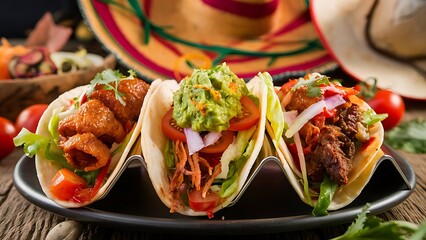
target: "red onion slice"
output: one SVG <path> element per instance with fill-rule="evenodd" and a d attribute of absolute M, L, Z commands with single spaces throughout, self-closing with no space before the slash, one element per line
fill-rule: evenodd
<path fill-rule="evenodd" d="M 210 132 L 206 134 L 203 139 L 204 145 L 206 147 L 211 145 L 215 143 L 222 135 L 220 132 Z"/>
<path fill-rule="evenodd" d="M 184 128 L 184 131 L 187 141 L 189 153 L 191 155 L 197 152 L 203 148 L 204 147 L 204 143 L 202 138 L 200 134 L 199 133 L 192 130 L 192 128 Z"/>
<path fill-rule="evenodd" d="M 298 115 L 292 124 L 289 124 L 289 127 L 285 134 L 287 138 L 293 137 L 293 135 L 297 132 L 311 119 L 318 114 L 324 111 L 324 107 L 328 110 L 332 110 L 336 107 L 346 102 L 341 95 L 337 94 L 332 96 L 313 104 L 307 108 L 301 113 Z"/>

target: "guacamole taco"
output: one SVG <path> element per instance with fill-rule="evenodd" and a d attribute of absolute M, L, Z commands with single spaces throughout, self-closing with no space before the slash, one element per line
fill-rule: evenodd
<path fill-rule="evenodd" d="M 30 156 L 35 156 L 37 176 L 43 191 L 48 197 L 61 206 L 69 208 L 81 207 L 89 204 L 101 198 L 108 187 L 111 183 L 135 144 L 139 144 L 138 139 L 141 127 L 141 110 L 144 100 L 149 98 L 147 94 L 150 85 L 139 79 L 135 78 L 132 72 L 129 77 L 124 76 L 117 71 L 107 69 L 95 76 L 90 85 L 80 86 L 64 93 L 51 103 L 50 103 L 40 120 L 35 134 L 23 129 L 14 140 L 16 146 L 23 145 L 25 153 Z"/>
<path fill-rule="evenodd" d="M 162 202 L 173 212 L 177 212 L 185 215 L 207 215 L 211 218 L 215 212 L 229 205 L 241 189 L 262 147 L 265 129 L 266 101 L 267 90 L 262 73 L 250 80 L 247 84 L 233 73 L 225 63 L 206 70 L 196 68 L 191 75 L 179 83 L 174 80 L 162 81 L 155 90 L 148 102 L 141 133 L 142 151 L 153 186 Z"/>
<path fill-rule="evenodd" d="M 270 127 L 274 121 L 268 120 L 266 130 L 273 139 L 278 151 L 278 156 L 287 172 L 289 181 L 304 202 L 314 207 L 313 215 L 326 215 L 327 211 L 339 209 L 351 203 L 360 193 L 371 177 L 376 161 L 384 154 L 380 149 L 383 142 L 384 132 L 381 122 L 387 115 L 376 114 L 367 103 L 356 96 L 357 91 L 352 88 L 343 87 L 339 83 L 331 81 L 328 77 L 317 73 L 312 73 L 296 80 L 291 80 L 277 91 L 277 95 L 282 111 L 283 130 L 279 131 Z"/>

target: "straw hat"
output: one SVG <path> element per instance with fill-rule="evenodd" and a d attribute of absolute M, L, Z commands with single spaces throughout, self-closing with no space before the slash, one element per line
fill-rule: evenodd
<path fill-rule="evenodd" d="M 310 5 L 312 19 L 324 45 L 343 70 L 358 80 L 363 81 L 369 78 L 377 78 L 379 88 L 390 89 L 406 98 L 426 100 L 426 0 L 388 0 L 384 1 L 374 0 L 348 0 L 344 1 L 334 0 L 312 0 Z"/>
<path fill-rule="evenodd" d="M 325 72 L 334 69 L 337 65 L 322 46 L 310 19 L 308 7 L 305 1 L 265 0 L 165 0 L 115 1 L 119 4 L 107 4 L 97 0 L 80 0 L 79 5 L 83 16 L 101 44 L 110 51 L 127 67 L 135 70 L 148 81 L 158 78 L 172 78 L 189 75 L 192 71 L 193 64 L 199 67 L 210 64 L 214 65 L 225 61 L 237 75 L 243 78 L 251 78 L 260 71 L 269 71 L 276 81 L 292 76 L 299 76 L 312 71 Z"/>

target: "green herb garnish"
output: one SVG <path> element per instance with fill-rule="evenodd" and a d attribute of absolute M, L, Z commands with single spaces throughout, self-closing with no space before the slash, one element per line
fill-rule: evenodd
<path fill-rule="evenodd" d="M 388 117 L 388 114 L 384 113 L 385 114 L 377 114 L 373 109 L 369 109 L 362 113 L 362 122 L 366 124 L 368 126 L 370 126 L 378 122 L 382 121 Z"/>
<path fill-rule="evenodd" d="M 90 83 L 90 87 L 87 92 L 87 96 L 90 97 L 91 93 L 94 91 L 96 86 L 99 85 L 103 85 L 103 89 L 106 90 L 110 90 L 114 91 L 116 99 L 124 106 L 126 105 L 126 104 L 122 98 L 123 94 L 122 93 L 118 91 L 118 85 L 120 81 L 125 80 L 132 79 L 136 76 L 136 72 L 133 70 L 128 70 L 129 76 L 126 76 L 120 73 L 118 70 L 107 69 L 97 74 L 94 78 Z"/>
<path fill-rule="evenodd" d="M 320 86 L 323 85 L 328 85 L 330 82 L 329 77 L 319 74 L 312 74 L 309 79 L 299 78 L 296 84 L 292 87 L 291 91 L 294 91 L 299 88 L 303 86 L 307 86 L 307 95 L 310 97 L 321 97 L 322 95 Z"/>
<path fill-rule="evenodd" d="M 379 218 L 374 216 L 367 216 L 368 212 L 369 204 L 367 204 L 363 209 L 361 213 L 357 217 L 356 221 L 352 223 L 352 224 L 344 234 L 331 240 L 352 239 L 407 239 L 410 235 L 412 240 L 419 240 L 423 239 L 426 235 L 426 222 L 419 226 L 413 223 L 405 221 L 392 221 L 386 222 Z"/>
<path fill-rule="evenodd" d="M 403 150 L 412 153 L 426 153 L 426 120 L 415 119 L 410 121 L 404 122 L 385 133 L 385 142 L 394 148 Z"/>

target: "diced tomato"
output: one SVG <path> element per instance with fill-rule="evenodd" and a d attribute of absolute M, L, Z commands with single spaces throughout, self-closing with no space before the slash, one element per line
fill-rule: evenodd
<path fill-rule="evenodd" d="M 281 86 L 280 91 L 284 94 L 288 93 L 291 89 L 297 82 L 297 80 L 296 79 L 292 79 L 290 80 Z"/>
<path fill-rule="evenodd" d="M 325 118 L 330 118 L 336 115 L 337 111 L 337 109 L 335 108 L 331 110 L 327 110 L 324 106 L 323 110 L 323 114 Z"/>
<path fill-rule="evenodd" d="M 222 135 L 214 144 L 208 146 L 201 149 L 200 152 L 205 153 L 220 153 L 224 152 L 233 141 L 234 137 L 234 133 L 231 131 L 224 131 L 223 130 Z"/>
<path fill-rule="evenodd" d="M 83 189 L 86 185 L 86 181 L 75 173 L 70 171 L 64 168 L 58 171 L 52 180 L 50 187 L 50 190 L 57 199 L 67 201 L 71 199 L 75 194 L 78 190 Z"/>
<path fill-rule="evenodd" d="M 202 197 L 202 190 L 194 190 L 196 189 L 192 190 L 188 193 L 189 203 L 190 207 L 195 211 L 210 211 L 216 207 L 220 197 L 219 196 L 218 194 L 214 192 L 209 190 L 207 193 L 205 198 Z"/>
<path fill-rule="evenodd" d="M 299 158 L 298 155 L 297 148 L 295 143 L 288 143 L 287 146 L 293 158 L 293 162 L 294 162 L 298 170 L 301 171 Z M 305 156 L 310 153 L 312 149 L 311 148 L 310 146 L 307 146 L 303 148 L 303 153 Z"/>
<path fill-rule="evenodd" d="M 162 131 L 168 138 L 174 141 L 181 140 L 179 141 L 186 142 L 186 137 L 182 129 L 178 127 L 173 119 L 172 115 L 173 113 L 173 108 L 172 108 L 163 116 L 161 125 Z"/>
<path fill-rule="evenodd" d="M 77 189 L 74 196 L 73 195 L 73 200 L 80 203 L 90 201 L 97 193 L 101 187 L 106 177 L 109 166 L 111 162 L 111 158 L 110 158 L 105 166 L 103 166 L 101 172 L 100 172 L 95 180 L 95 185 L 91 188 Z"/>
<path fill-rule="evenodd" d="M 296 144 L 294 143 L 290 143 L 288 144 L 287 145 L 289 150 L 293 158 L 293 161 L 296 167 L 299 171 L 301 170 L 300 165 L 300 163 L 297 151 Z"/>
<path fill-rule="evenodd" d="M 359 93 L 360 92 L 356 89 L 352 87 L 344 87 L 340 85 L 333 84 L 329 84 L 327 85 L 321 86 L 321 89 L 324 97 L 328 96 L 332 96 L 336 94 L 340 94 L 344 96 L 351 95 L 355 95 Z"/>
<path fill-rule="evenodd" d="M 260 113 L 259 108 L 258 108 L 253 100 L 246 96 L 242 96 L 241 100 L 240 101 L 242 105 L 242 111 L 243 113 L 241 117 L 236 117 L 230 120 L 230 127 L 227 129 L 233 131 L 238 131 L 245 130 L 249 129 L 257 123 L 260 117 Z"/>
<path fill-rule="evenodd" d="M 337 85 L 336 84 L 336 88 L 340 89 L 341 91 L 345 93 L 345 95 L 355 95 L 359 93 L 359 91 L 353 87 L 345 87 Z"/>

